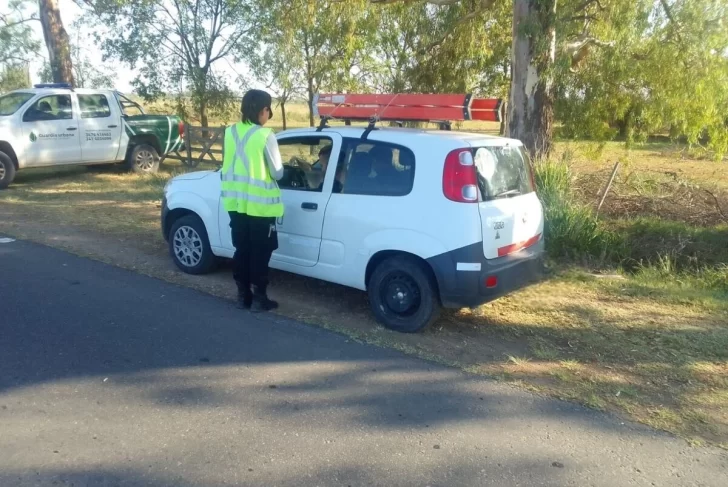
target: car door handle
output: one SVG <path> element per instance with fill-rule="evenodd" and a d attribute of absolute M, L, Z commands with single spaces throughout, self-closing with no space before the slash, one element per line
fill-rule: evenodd
<path fill-rule="evenodd" d="M 313 211 L 317 210 L 318 206 L 317 203 L 305 202 L 301 204 L 301 208 L 307 210 L 313 210 Z"/>
<path fill-rule="evenodd" d="M 108 125 L 108 128 L 116 128 L 119 126 L 117 125 Z"/>
<path fill-rule="evenodd" d="M 70 131 L 75 131 L 78 129 L 75 127 L 68 127 L 67 130 Z"/>

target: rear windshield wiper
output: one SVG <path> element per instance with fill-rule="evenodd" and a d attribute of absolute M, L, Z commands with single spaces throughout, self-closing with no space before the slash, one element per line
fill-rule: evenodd
<path fill-rule="evenodd" d="M 513 190 L 508 190 L 497 194 L 496 193 L 495 198 L 499 198 L 513 196 L 521 195 L 521 191 L 517 189 L 511 189 Z"/>

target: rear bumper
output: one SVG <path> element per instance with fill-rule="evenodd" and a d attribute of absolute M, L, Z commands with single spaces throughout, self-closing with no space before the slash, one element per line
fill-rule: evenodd
<path fill-rule="evenodd" d="M 543 237 L 536 244 L 504 257 L 488 260 L 483 257 L 482 243 L 476 244 L 428 259 L 435 273 L 443 306 L 451 308 L 476 307 L 537 282 L 543 277 L 545 247 Z M 490 288 L 487 284 L 488 278 L 495 279 L 495 284 Z"/>

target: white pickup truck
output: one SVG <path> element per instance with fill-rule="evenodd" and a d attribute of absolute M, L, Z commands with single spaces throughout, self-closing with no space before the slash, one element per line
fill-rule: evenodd
<path fill-rule="evenodd" d="M 9 187 L 17 172 L 25 168 L 70 165 L 96 165 L 126 163 L 130 170 L 137 172 L 157 172 L 161 158 L 183 145 L 183 124 L 177 116 L 146 115 L 141 107 L 120 93 L 110 90 L 73 89 L 63 84 L 43 84 L 34 88 L 14 91 L 0 97 L 0 190 Z"/>

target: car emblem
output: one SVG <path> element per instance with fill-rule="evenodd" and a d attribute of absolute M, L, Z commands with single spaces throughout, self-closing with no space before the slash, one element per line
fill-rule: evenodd
<path fill-rule="evenodd" d="M 29 137 L 31 142 L 36 142 L 37 138 L 37 135 L 33 132 L 31 132 Z"/>

